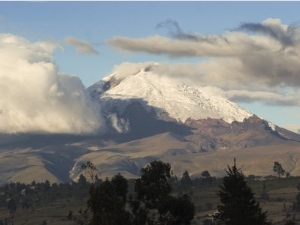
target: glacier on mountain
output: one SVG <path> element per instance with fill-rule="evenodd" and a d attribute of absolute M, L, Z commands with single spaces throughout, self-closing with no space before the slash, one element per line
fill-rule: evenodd
<path fill-rule="evenodd" d="M 204 119 L 208 118 L 221 119 L 229 123 L 236 121 L 240 122 L 253 115 L 249 112 L 243 109 L 236 104 L 220 96 L 217 96 L 199 85 L 186 84 L 183 79 L 160 75 L 151 70 L 151 65 L 134 72 L 132 69 L 132 74 L 127 74 L 124 77 L 120 72 L 111 74 L 89 88 L 92 97 L 101 103 L 104 110 L 104 114 L 116 110 L 121 115 L 129 104 L 138 100 L 149 113 L 153 109 L 158 117 L 163 114 L 167 114 L 171 118 L 183 123 L 188 119 Z"/>

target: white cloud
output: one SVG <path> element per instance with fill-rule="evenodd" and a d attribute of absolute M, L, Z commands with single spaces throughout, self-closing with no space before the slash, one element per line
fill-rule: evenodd
<path fill-rule="evenodd" d="M 293 132 L 300 134 L 300 124 L 295 124 L 297 123 L 293 124 L 284 124 L 282 127 Z"/>
<path fill-rule="evenodd" d="M 197 57 L 206 59 L 194 64 L 186 63 L 165 65 L 161 64 L 154 69 L 161 74 L 167 74 L 174 77 L 181 78 L 185 78 L 204 86 L 214 86 L 226 96 L 233 100 L 241 102 L 261 101 L 267 104 L 288 105 L 299 105 L 300 103 L 297 97 L 299 93 L 297 90 L 300 86 L 300 66 L 299 62 L 300 50 L 300 28 L 293 26 L 289 26 L 282 23 L 281 20 L 271 18 L 259 23 L 244 23 L 236 29 L 219 35 L 203 35 L 198 33 L 194 34 L 186 33 L 181 29 L 176 21 L 169 21 L 162 23 L 164 27 L 170 27 L 172 38 L 164 37 L 159 35 L 142 38 L 114 37 L 106 42 L 119 49 L 132 52 L 143 52 L 151 54 L 164 55 L 171 57 Z M 286 89 L 291 89 L 287 93 Z"/>
<path fill-rule="evenodd" d="M 100 118 L 98 114 L 99 110 L 95 105 L 91 103 L 83 85 L 79 78 L 59 73 L 56 66 L 52 60 L 53 52 L 57 46 L 53 43 L 45 42 L 38 42 L 32 43 L 22 38 L 8 34 L 0 34 L 0 133 L 36 132 L 63 133 L 72 133 L 76 134 L 97 132 L 101 124 Z"/>
<path fill-rule="evenodd" d="M 70 36 L 70 37 L 65 38 L 65 42 L 71 45 L 72 45 L 76 48 L 76 52 L 80 54 L 98 54 L 98 52 L 93 48 L 91 44 L 87 43 L 86 41 L 80 40 L 76 38 Z"/>
<path fill-rule="evenodd" d="M 159 75 L 172 77 L 180 80 L 189 85 L 195 85 L 202 86 L 202 88 L 207 90 L 213 94 L 225 97 L 235 102 L 263 102 L 269 105 L 294 106 L 300 106 L 299 93 L 296 88 L 288 88 L 285 86 L 277 86 L 271 87 L 263 83 L 255 82 L 252 77 L 244 76 L 240 69 L 239 64 L 232 60 L 225 59 L 223 60 L 203 62 L 193 64 L 191 63 L 180 63 L 168 64 L 151 62 L 135 63 L 123 63 L 115 67 L 112 73 L 119 79 L 135 74 L 144 69 L 150 70 Z"/>

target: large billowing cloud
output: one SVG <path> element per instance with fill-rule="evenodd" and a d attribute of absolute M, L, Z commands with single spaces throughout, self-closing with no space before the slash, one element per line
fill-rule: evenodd
<path fill-rule="evenodd" d="M 0 34 L 0 133 L 15 133 L 30 132 L 35 133 L 39 132 L 46 133 L 67 133 L 80 134 L 97 132 L 101 124 L 100 118 L 98 114 L 99 110 L 95 105 L 91 103 L 83 85 L 79 78 L 59 73 L 56 66 L 52 60 L 53 52 L 56 47 L 54 43 L 44 42 L 38 42 L 32 43 L 22 38 L 8 34 Z"/>
<path fill-rule="evenodd" d="M 295 26 L 289 26 L 284 24 L 278 19 L 268 19 L 260 23 L 243 23 L 237 28 L 219 35 L 204 35 L 197 33 L 193 34 L 185 33 L 179 26 L 176 21 L 168 21 L 158 24 L 158 28 L 168 28 L 171 38 L 157 35 L 143 38 L 114 37 L 106 42 L 109 44 L 120 49 L 131 52 L 142 52 L 151 54 L 164 55 L 174 58 L 179 57 L 187 57 L 200 58 L 199 63 L 193 63 L 163 65 L 161 64 L 155 68 L 160 74 L 168 74 L 175 77 L 188 78 L 195 82 L 213 90 L 233 100 L 241 102 L 261 101 L 267 104 L 290 105 L 300 105 L 298 88 L 300 87 L 300 29 Z"/>

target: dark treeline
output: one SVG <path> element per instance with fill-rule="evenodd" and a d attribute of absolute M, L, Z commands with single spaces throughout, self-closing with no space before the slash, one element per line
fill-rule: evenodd
<path fill-rule="evenodd" d="M 58 199 L 74 197 L 79 198 L 86 197 L 88 192 L 88 183 L 72 182 L 74 183 L 58 183 L 60 184 L 55 183 L 51 184 L 47 179 L 45 182 L 36 182 L 34 181 L 30 184 L 26 184 L 18 182 L 16 183 L 12 182 L 4 185 L 0 187 L 0 206 L 3 207 L 7 206 L 7 201 L 14 201 L 18 205 L 23 208 L 27 208 L 38 205 L 46 204 L 50 201 L 54 201 Z"/>
<path fill-rule="evenodd" d="M 42 206 L 46 206 L 50 203 L 60 199 L 75 198 L 79 199 L 87 197 L 88 193 L 88 183 L 75 182 L 71 183 L 55 183 L 51 184 L 47 179 L 45 182 L 37 182 L 33 181 L 32 183 L 28 184 L 18 182 L 14 183 L 15 182 L 8 183 L 0 187 L 0 208 L 7 208 L 9 216 L 0 219 L 0 225 L 13 224 L 15 214 L 18 209 L 31 209 L 33 210 Z"/>
<path fill-rule="evenodd" d="M 172 175 L 170 164 L 159 161 L 154 161 L 144 168 L 141 169 L 141 177 L 137 179 L 126 179 L 119 174 L 110 179 L 99 179 L 97 175 L 98 171 L 92 163 L 88 162 L 82 165 L 83 172 L 76 182 L 66 183 L 51 183 L 47 180 L 44 182 L 34 182 L 27 184 L 16 182 L 8 183 L 0 187 L 0 208 L 7 208 L 11 220 L 13 220 L 15 213 L 18 209 L 32 209 L 47 205 L 57 200 L 74 198 L 77 199 L 86 199 L 87 204 L 82 206 L 78 212 L 67 211 L 65 216 L 76 224 L 140 224 L 175 224 L 189 224 L 193 218 L 195 213 L 195 208 L 190 198 L 192 187 L 199 186 L 206 187 L 212 185 L 216 180 L 206 171 L 201 178 L 191 179 L 187 171 L 179 179 Z M 0 218 L 0 225 L 5 223 L 3 218 Z M 183 204 L 185 207 L 186 211 L 182 210 Z M 118 217 L 114 215 L 123 215 Z"/>
<path fill-rule="evenodd" d="M 89 175 L 85 175 L 81 174 L 78 180 L 70 183 L 51 183 L 47 180 L 44 182 L 39 182 L 33 181 L 29 184 L 17 182 L 11 182 L 0 186 L 0 207 L 8 207 L 8 202 L 14 202 L 13 205 L 24 208 L 29 208 L 35 206 L 43 205 L 56 200 L 64 198 L 76 198 L 81 199 L 89 196 L 89 191 L 91 184 L 98 185 L 104 181 L 96 177 L 97 180 L 91 181 Z M 185 171 L 181 178 L 173 176 L 168 177 L 167 182 L 171 187 L 174 194 L 178 195 L 189 194 L 189 191 L 194 187 L 204 187 L 202 188 L 213 186 L 220 184 L 221 180 L 210 176 L 208 171 L 204 171 L 201 177 L 190 178 L 188 171 Z M 128 181 L 127 179 L 129 192 L 133 192 L 133 185 L 136 180 L 130 179 Z"/>
<path fill-rule="evenodd" d="M 221 191 L 219 192 L 220 202 L 223 204 L 217 206 L 219 212 L 224 212 L 223 216 L 216 217 L 215 220 L 219 219 L 218 224 L 236 224 L 227 221 L 234 221 L 225 217 L 230 213 L 227 204 L 232 205 L 229 200 L 234 199 L 233 195 L 239 195 L 236 199 L 241 199 L 248 195 L 248 202 L 253 202 L 257 205 L 249 206 L 256 210 L 255 213 L 266 219 L 266 214 L 260 210 L 259 203 L 254 199 L 254 195 L 248 183 L 258 182 L 255 176 L 252 175 L 246 178 L 236 166 L 228 167 L 227 174 L 224 178 L 218 178 L 212 177 L 208 171 L 203 171 L 199 177 L 191 178 L 188 171 L 185 171 L 180 178 L 172 175 L 170 164 L 159 161 L 154 161 L 140 170 L 140 178 L 136 179 L 126 179 L 122 175 L 118 174 L 111 178 L 99 179 L 97 169 L 91 162 L 87 162 L 82 165 L 83 173 L 80 175 L 78 180 L 70 183 L 50 183 L 49 181 L 39 182 L 34 181 L 29 184 L 17 182 L 8 183 L 0 187 L 0 208 L 6 208 L 10 219 L 0 217 L 0 225 L 13 224 L 15 214 L 18 209 L 32 209 L 48 205 L 56 200 L 67 199 L 71 199 L 84 200 L 78 211 L 65 211 L 65 218 L 73 222 L 71 224 L 110 225 L 150 225 L 154 224 L 169 225 L 189 225 L 193 219 L 196 212 L 196 208 L 192 199 L 195 190 L 204 190 L 219 187 Z M 268 202 L 269 198 L 266 188 L 266 184 L 263 180 L 260 199 Z M 300 205 L 300 193 L 295 204 L 295 208 Z M 206 221 L 206 224 L 216 224 L 212 221 Z M 233 215 L 243 215 L 240 213 L 236 213 L 233 209 Z M 236 190 L 246 190 L 246 192 L 239 192 Z M 265 221 L 260 224 L 271 224 Z M 227 199 L 227 195 L 232 197 Z M 245 218 L 244 214 L 241 221 Z M 238 208 L 243 209 L 240 205 Z M 44 221 L 43 225 L 47 223 Z"/>

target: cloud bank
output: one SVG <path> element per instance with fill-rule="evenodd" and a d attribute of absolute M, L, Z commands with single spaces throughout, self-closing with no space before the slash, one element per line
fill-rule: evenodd
<path fill-rule="evenodd" d="M 101 121 L 98 114 L 99 110 L 96 105 L 91 103 L 83 85 L 79 78 L 59 73 L 56 66 L 52 60 L 53 52 L 57 46 L 53 43 L 45 42 L 38 42 L 32 43 L 25 39 L 9 34 L 0 34 L 0 129 L 0 133 L 61 133 L 84 134 L 97 132 L 101 126 Z"/>
<path fill-rule="evenodd" d="M 108 44 L 116 48 L 131 52 L 140 52 L 158 55 L 165 55 L 171 58 L 188 57 L 199 58 L 199 63 L 176 63 L 167 65 L 160 64 L 154 68 L 159 74 L 188 79 L 230 99 L 239 102 L 249 102 L 258 101 L 273 105 L 288 105 L 299 106 L 300 68 L 299 58 L 300 54 L 300 27 L 284 25 L 279 19 L 274 19 L 270 18 L 260 23 L 243 23 L 238 27 L 218 35 L 203 35 L 199 33 L 188 34 L 181 29 L 176 21 L 170 20 L 157 25 L 158 28 L 167 28 L 171 37 L 166 37 L 157 35 L 143 38 L 133 38 L 116 36 L 106 41 Z"/>

